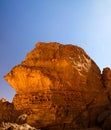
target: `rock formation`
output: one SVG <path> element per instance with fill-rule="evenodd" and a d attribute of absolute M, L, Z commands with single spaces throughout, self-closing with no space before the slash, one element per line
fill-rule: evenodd
<path fill-rule="evenodd" d="M 110 68 L 106 67 L 108 68 L 104 68 L 103 71 L 103 81 L 104 85 L 106 88 L 111 90 L 111 72 Z"/>
<path fill-rule="evenodd" d="M 101 125 L 101 117 L 103 116 L 97 117 L 105 111 L 110 111 L 111 100 L 111 95 L 110 91 L 111 85 L 111 71 L 108 67 L 103 70 L 103 74 L 102 75 L 99 68 L 96 64 L 86 53 L 83 49 L 77 46 L 71 45 L 64 45 L 55 42 L 47 43 L 40 42 L 36 44 L 35 48 L 29 53 L 26 55 L 26 59 L 18 65 L 13 68 L 5 77 L 9 84 L 13 87 L 17 94 L 14 97 L 13 102 L 14 106 L 14 110 L 18 111 L 22 111 L 22 114 L 27 114 L 27 123 L 37 128 L 46 128 L 49 130 L 66 130 L 86 128 L 93 127 L 97 125 Z M 106 118 L 102 120 L 105 122 Z"/>
<path fill-rule="evenodd" d="M 22 113 L 20 111 L 16 111 L 14 108 L 14 107 L 13 103 L 9 103 L 6 99 L 2 98 L 4 99 L 0 99 L 0 123 L 3 122 L 12 122 L 16 121 L 16 118 Z"/>

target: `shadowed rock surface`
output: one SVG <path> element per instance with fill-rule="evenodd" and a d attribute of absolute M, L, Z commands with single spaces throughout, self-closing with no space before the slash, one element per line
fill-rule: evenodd
<path fill-rule="evenodd" d="M 97 126 L 105 128 L 106 120 L 110 121 L 110 114 L 106 117 L 104 113 L 106 111 L 111 111 L 110 107 L 111 105 L 111 94 L 110 90 L 111 86 L 111 72 L 110 68 L 105 68 L 102 75 L 99 68 L 96 64 L 86 53 L 83 49 L 77 46 L 71 45 L 64 45 L 55 42 L 47 43 L 40 42 L 36 44 L 35 48 L 29 53 L 26 55 L 26 59 L 12 69 L 5 77 L 9 84 L 13 87 L 17 94 L 14 97 L 13 101 L 14 111 L 23 112 L 19 114 L 27 114 L 27 119 L 24 121 L 32 126 L 43 129 L 54 130 L 58 129 L 59 130 L 84 129 Z"/>
<path fill-rule="evenodd" d="M 14 104 L 13 103 L 9 103 L 6 99 L 2 98 L 1 100 L 0 98 L 0 123 L 3 122 L 12 122 L 16 121 L 16 118 L 23 112 L 14 109 Z"/>

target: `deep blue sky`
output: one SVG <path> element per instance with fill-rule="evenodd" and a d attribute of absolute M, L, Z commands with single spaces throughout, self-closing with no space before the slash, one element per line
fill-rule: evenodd
<path fill-rule="evenodd" d="M 0 98 L 5 97 L 11 101 L 13 96 L 15 93 L 14 91 L 2 77 L 11 70 L 11 68 L 20 63 L 25 57 L 26 53 L 27 53 L 34 48 L 36 42 L 41 41 L 48 42 L 52 41 L 56 41 L 65 44 L 69 43 L 71 44 L 75 44 L 82 47 L 97 64 L 101 69 L 107 66 L 111 67 L 111 0 L 0 0 Z"/>

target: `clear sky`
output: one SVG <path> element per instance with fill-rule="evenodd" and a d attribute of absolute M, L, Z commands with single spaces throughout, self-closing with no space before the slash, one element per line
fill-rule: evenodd
<path fill-rule="evenodd" d="M 107 66 L 111 67 L 111 0 L 0 0 L 0 98 L 5 97 L 11 101 L 15 93 L 14 91 L 2 77 L 11 70 L 11 68 L 20 63 L 25 57 L 26 53 L 27 53 L 34 48 L 36 42 L 42 41 L 47 42 L 54 41 L 59 42 L 64 44 L 68 44 L 68 43 L 77 45 L 82 47 L 97 64 L 101 69 Z"/>

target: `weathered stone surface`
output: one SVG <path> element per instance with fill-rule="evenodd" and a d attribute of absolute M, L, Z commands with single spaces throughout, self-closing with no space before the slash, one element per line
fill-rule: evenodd
<path fill-rule="evenodd" d="M 106 110 L 105 112 L 105 109 L 103 113 L 100 113 L 99 117 L 98 115 L 98 122 L 101 123 L 105 121 L 109 116 L 111 114 L 111 110 Z"/>
<path fill-rule="evenodd" d="M 103 130 L 100 128 L 88 128 L 86 129 L 78 129 L 81 130 Z"/>
<path fill-rule="evenodd" d="M 77 46 L 71 45 L 63 45 L 55 42 L 47 43 L 40 42 L 36 44 L 35 48 L 29 53 L 27 55 L 25 60 L 20 64 L 14 67 L 5 77 L 5 78 L 14 89 L 17 93 L 14 97 L 13 102 L 15 110 L 21 111 L 27 115 L 27 123 L 38 128 L 42 128 L 47 127 L 48 130 L 56 130 L 54 129 L 63 130 L 67 130 L 83 128 L 94 127 L 96 124 L 98 115 L 105 110 L 110 103 L 110 93 L 106 91 L 110 86 L 110 70 L 108 69 L 104 70 L 102 76 L 99 68 L 92 59 L 88 56 L 84 50 Z"/>
<path fill-rule="evenodd" d="M 82 90 L 86 91 L 89 89 L 93 91 L 94 90 L 98 91 L 101 87 L 102 85 L 100 81 L 101 76 L 100 75 L 100 71 L 98 67 L 84 51 L 84 50 L 79 47 L 71 45 L 62 45 L 58 43 L 38 43 L 35 48 L 35 49 L 30 52 L 26 57 L 26 60 L 24 61 L 19 65 L 13 68 L 11 71 L 5 78 L 15 90 L 18 94 L 23 93 L 38 92 L 46 90 L 52 91 L 50 90 L 54 89 L 58 91 L 60 89 L 65 90 L 69 89 L 74 90 L 78 89 L 78 92 Z M 95 87 L 93 86 L 96 85 Z"/>
<path fill-rule="evenodd" d="M 29 115 L 25 114 L 23 114 L 19 116 L 16 121 L 17 124 L 25 124 L 27 121 L 27 116 Z"/>
<path fill-rule="evenodd" d="M 82 130 L 103 130 L 100 128 L 88 128 L 86 129 L 79 129 Z"/>
<path fill-rule="evenodd" d="M 4 121 L 5 122 L 9 121 L 10 122 L 14 122 L 19 114 L 20 114 L 20 111 L 18 111 L 14 110 L 14 106 L 13 103 L 9 103 L 6 99 L 2 98 L 4 99 L 0 99 L 0 123 Z"/>
<path fill-rule="evenodd" d="M 106 120 L 104 122 L 102 126 L 103 130 L 111 130 L 111 113 Z"/>
<path fill-rule="evenodd" d="M 108 68 L 104 68 L 103 71 L 103 81 L 104 85 L 106 88 L 111 90 L 111 69 L 107 67 Z"/>
<path fill-rule="evenodd" d="M 37 129 L 33 127 L 32 127 L 29 125 L 25 123 L 26 124 L 19 125 L 15 123 L 11 123 L 7 122 L 7 123 L 2 122 L 0 126 L 0 130 L 39 130 L 41 129 Z"/>

